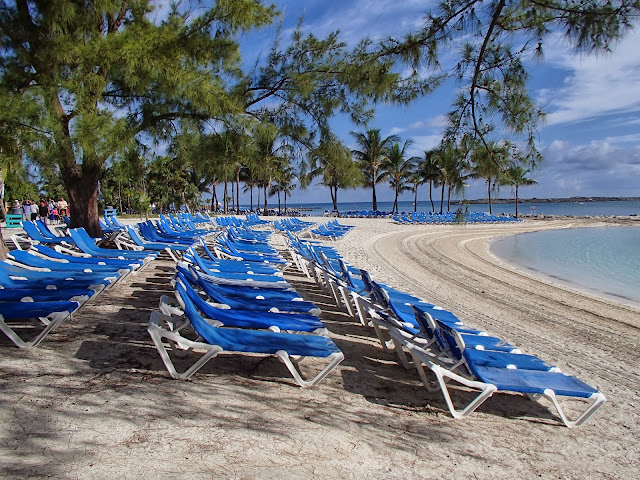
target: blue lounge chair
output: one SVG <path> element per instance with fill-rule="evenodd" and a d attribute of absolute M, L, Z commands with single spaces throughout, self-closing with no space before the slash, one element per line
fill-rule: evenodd
<path fill-rule="evenodd" d="M 282 333 L 268 331 L 215 327 L 205 321 L 190 300 L 185 298 L 185 317 L 198 335 L 198 339 L 192 341 L 181 334 L 186 331 L 183 321 L 152 311 L 148 331 L 168 371 L 173 378 L 189 378 L 209 360 L 221 353 L 247 353 L 275 355 L 285 364 L 298 384 L 302 386 L 311 386 L 317 384 L 343 360 L 344 356 L 332 340 L 327 337 L 313 335 Z M 165 339 L 172 348 L 189 349 L 203 349 L 206 353 L 188 369 L 182 373 L 177 372 L 165 345 Z M 327 358 L 329 362 L 312 380 L 305 380 L 297 369 L 297 364 L 305 357 Z M 162 323 L 166 323 L 167 327 L 163 327 Z"/>
<path fill-rule="evenodd" d="M 315 316 L 307 314 L 271 312 L 267 310 L 249 310 L 247 303 L 238 302 L 232 307 L 215 302 L 217 299 L 209 297 L 209 301 L 202 298 L 184 278 L 177 278 L 175 288 L 176 298 L 183 309 L 187 297 L 203 315 L 210 319 L 209 323 L 215 326 L 220 326 L 255 329 L 269 329 L 273 331 L 290 331 L 305 332 L 323 335 L 327 334 L 326 326 Z M 168 309 L 162 313 L 168 314 L 172 310 Z"/>
<path fill-rule="evenodd" d="M 271 290 L 267 289 L 258 290 L 244 295 L 239 291 L 229 294 L 224 292 L 217 286 L 208 283 L 199 279 L 197 280 L 178 272 L 176 277 L 186 285 L 190 285 L 193 288 L 201 288 L 211 301 L 227 308 L 243 310 L 294 313 L 301 313 L 318 316 L 322 311 L 313 303 L 305 301 L 300 298 L 275 298 L 270 295 Z"/>
<path fill-rule="evenodd" d="M 70 229 L 69 232 L 72 239 L 76 246 L 82 251 L 96 257 L 131 259 L 147 261 L 156 258 L 157 252 L 126 251 L 111 249 L 106 249 L 96 246 L 92 239 L 83 228 L 78 228 L 76 229 Z"/>
<path fill-rule="evenodd" d="M 146 250 L 160 251 L 166 251 L 174 261 L 178 262 L 179 259 L 175 252 L 185 252 L 189 247 L 186 245 L 174 244 L 159 242 L 151 242 L 143 240 L 138 233 L 132 226 L 127 226 L 126 230 L 132 241 L 137 245 Z"/>
<path fill-rule="evenodd" d="M 21 237 L 15 237 L 19 240 L 26 240 L 33 245 L 33 242 L 39 243 L 50 244 L 73 244 L 71 237 L 46 236 L 39 230 L 33 222 L 25 221 L 22 225 L 25 232 L 28 235 L 29 239 L 24 239 Z"/>
<path fill-rule="evenodd" d="M 421 379 L 428 390 L 433 390 L 434 384 L 426 377 L 425 366 L 436 376 L 436 383 L 443 395 L 453 418 L 464 418 L 471 414 L 495 392 L 508 392 L 521 393 L 536 401 L 544 397 L 551 401 L 564 424 L 570 428 L 581 425 L 599 408 L 605 403 L 606 399 L 602 393 L 577 378 L 554 369 L 544 370 L 547 365 L 535 365 L 537 362 L 528 356 L 518 360 L 521 355 L 508 355 L 491 353 L 474 355 L 467 347 L 461 351 L 457 343 L 458 353 L 452 357 L 444 363 L 432 353 L 408 343 L 408 347 Z M 451 399 L 449 384 L 453 382 L 480 392 L 464 409 L 458 410 Z M 558 400 L 558 396 L 587 402 L 589 406 L 574 420 L 570 420 Z M 462 361 L 466 371 L 459 369 Z M 441 331 L 449 331 L 448 326 Z"/>
<path fill-rule="evenodd" d="M 75 301 L 57 301 L 25 302 L 20 301 L 16 302 L 0 302 L 0 330 L 15 344 L 20 348 L 27 348 L 34 347 L 41 343 L 50 332 L 71 316 L 72 313 L 79 308 L 80 303 Z M 12 327 L 5 321 L 10 320 L 21 320 L 23 319 L 37 319 L 44 328 L 31 341 L 26 341 L 20 337 L 16 331 L 16 327 Z"/>
<path fill-rule="evenodd" d="M 141 267 L 145 263 L 141 260 L 131 259 L 132 260 L 113 258 L 97 257 L 85 256 L 78 256 L 62 253 L 43 245 L 35 245 L 28 251 L 39 254 L 45 258 L 57 259 L 65 262 L 74 263 L 87 264 L 108 265 L 112 267 L 123 268 L 128 268 L 135 270 Z"/>
<path fill-rule="evenodd" d="M 103 273 L 71 272 L 35 271 L 10 265 L 5 262 L 0 261 L 0 284 L 5 288 L 36 288 L 40 287 L 45 288 L 58 288 L 59 285 L 66 285 L 75 288 L 92 288 L 96 285 L 108 286 L 114 283 L 121 275 L 116 272 Z"/>
<path fill-rule="evenodd" d="M 12 260 L 16 266 L 24 266 L 37 268 L 41 271 L 62 272 L 73 272 L 102 273 L 106 274 L 113 273 L 119 273 L 122 278 L 134 269 L 130 267 L 117 267 L 109 265 L 101 265 L 93 263 L 85 263 L 61 261 L 56 261 L 52 259 L 46 259 L 29 252 L 20 250 L 15 250 L 7 254 L 8 261 Z"/>

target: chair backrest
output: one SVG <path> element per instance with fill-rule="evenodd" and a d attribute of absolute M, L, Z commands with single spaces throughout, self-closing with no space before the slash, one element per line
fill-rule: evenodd
<path fill-rule="evenodd" d="M 433 318 L 430 313 L 426 312 L 416 305 L 411 305 L 414 312 L 416 321 L 421 330 L 424 337 L 429 340 L 433 340 L 438 347 L 443 352 L 448 353 L 450 349 L 447 342 L 439 332 L 436 322 Z"/>

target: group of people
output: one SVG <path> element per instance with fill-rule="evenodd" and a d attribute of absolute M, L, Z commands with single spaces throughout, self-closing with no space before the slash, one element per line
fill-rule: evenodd
<path fill-rule="evenodd" d="M 42 197 L 37 203 L 26 199 L 21 203 L 17 200 L 15 200 L 10 213 L 16 215 L 22 215 L 22 220 L 25 221 L 29 220 L 34 221 L 38 218 L 46 223 L 52 224 L 56 224 L 65 216 L 69 215 L 69 205 L 63 196 L 57 202 L 52 199 L 46 200 Z"/>

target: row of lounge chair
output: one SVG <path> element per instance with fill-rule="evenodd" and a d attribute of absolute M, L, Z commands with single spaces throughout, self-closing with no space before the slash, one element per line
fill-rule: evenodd
<path fill-rule="evenodd" d="M 366 211 L 362 210 L 363 211 L 347 211 L 339 215 L 344 218 L 387 218 L 392 216 L 391 212 L 374 210 L 370 210 Z"/>
<path fill-rule="evenodd" d="M 400 363 L 406 368 L 415 368 L 427 391 L 440 390 L 454 419 L 467 417 L 496 392 L 513 392 L 523 394 L 533 400 L 547 398 L 555 407 L 563 423 L 569 427 L 581 425 L 606 402 L 605 396 L 595 388 L 537 357 L 524 354 L 513 345 L 483 331 L 466 326 L 451 312 L 411 295 L 373 281 L 367 271 L 348 266 L 335 251 L 329 247 L 312 244 L 290 236 L 290 249 L 298 268 L 331 293 L 337 305 L 359 319 L 362 324 L 373 327 L 385 351 L 397 352 Z M 455 383 L 479 393 L 463 408 L 457 408 L 452 399 Z M 573 420 L 569 418 L 560 399 L 585 401 L 587 405 Z"/>
<path fill-rule="evenodd" d="M 199 229 L 195 226 L 188 232 L 181 226 L 191 222 L 197 222 L 202 225 L 210 225 L 210 219 L 185 216 L 152 224 L 139 225 L 138 229 L 120 224 L 116 217 L 111 216 L 101 220 L 106 238 L 91 238 L 83 228 L 62 231 L 37 220 L 33 222 L 23 221 L 24 234 L 13 235 L 12 240 L 16 248 L 9 253 L 6 262 L 0 262 L 0 329 L 20 348 L 34 347 L 43 341 L 47 334 L 67 319 L 87 301 L 129 274 L 138 271 L 165 250 L 175 260 L 203 235 L 215 233 L 209 228 Z M 106 240 L 115 243 L 120 249 L 104 248 L 98 244 Z M 143 230 L 154 237 L 155 241 L 151 241 L 142 235 Z M 24 339 L 20 332 L 26 333 L 32 339 Z M 33 322 L 41 327 L 37 329 L 29 327 Z M 180 232 L 173 228 L 177 225 L 184 230 Z"/>
<path fill-rule="evenodd" d="M 394 222 L 400 224 L 443 224 L 466 223 L 501 223 L 522 221 L 521 219 L 506 215 L 497 215 L 481 212 L 465 213 L 465 214 L 453 212 L 442 213 L 422 212 L 413 212 L 409 214 L 397 214 L 392 217 Z"/>
<path fill-rule="evenodd" d="M 302 386 L 315 385 L 328 375 L 344 358 L 342 352 L 327 335 L 327 329 L 317 316 L 321 311 L 312 303 L 304 301 L 290 284 L 284 280 L 282 270 L 289 264 L 270 243 L 272 232 L 251 230 L 246 223 L 232 222 L 216 239 L 216 245 L 208 245 L 204 242 L 189 248 L 178 264 L 173 280 L 175 299 L 163 296 L 158 311 L 152 313 L 147 329 L 171 377 L 182 379 L 190 378 L 212 358 L 224 353 L 245 353 L 277 356 L 286 366 L 297 383 Z M 181 351 L 199 350 L 204 353 L 185 370 L 179 373 L 172 358 Z M 309 379 L 304 378 L 298 364 L 306 357 L 327 359 L 326 364 Z"/>
<path fill-rule="evenodd" d="M 29 250 L 15 249 L 8 253 L 7 260 L 0 262 L 0 328 L 14 344 L 21 348 L 35 347 L 40 344 L 49 333 L 69 318 L 85 303 L 130 274 L 139 270 L 157 255 L 152 252 L 124 252 L 112 249 L 103 249 L 96 246 L 93 239 L 82 229 L 71 229 L 66 236 L 55 236 L 44 223 L 24 222 L 25 231 L 36 238 L 26 237 L 30 246 Z M 15 244 L 20 247 L 19 241 L 14 239 Z"/>

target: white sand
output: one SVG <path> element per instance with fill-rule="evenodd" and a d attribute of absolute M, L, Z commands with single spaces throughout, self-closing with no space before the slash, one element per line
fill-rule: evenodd
<path fill-rule="evenodd" d="M 352 264 L 369 269 L 379 279 L 454 311 L 465 323 L 481 327 L 556 365 L 602 390 L 609 400 L 586 424 L 573 430 L 563 426 L 552 409 L 515 395 L 495 394 L 468 420 L 452 420 L 440 393 L 427 393 L 415 373 L 397 365 L 393 356 L 384 353 L 371 332 L 332 305 L 330 299 L 300 275 L 289 276 L 302 293 L 327 311 L 321 316 L 346 357 L 344 362 L 316 388 L 297 388 L 283 365 L 273 358 L 230 356 L 214 359 L 188 383 L 170 379 L 146 333 L 147 318 L 162 293 L 170 292 L 171 261 L 159 261 L 85 307 L 33 351 L 18 350 L 5 337 L 0 338 L 0 416 L 4 428 L 0 434 L 0 475 L 6 478 L 44 477 L 65 478 L 492 478 L 636 478 L 640 453 L 638 433 L 640 379 L 638 373 L 640 310 L 542 281 L 501 263 L 488 253 L 486 241 L 495 236 L 529 230 L 583 225 L 594 221 L 568 220 L 507 225 L 461 226 L 397 226 L 386 220 L 340 220 L 359 227 L 335 245 Z"/>

